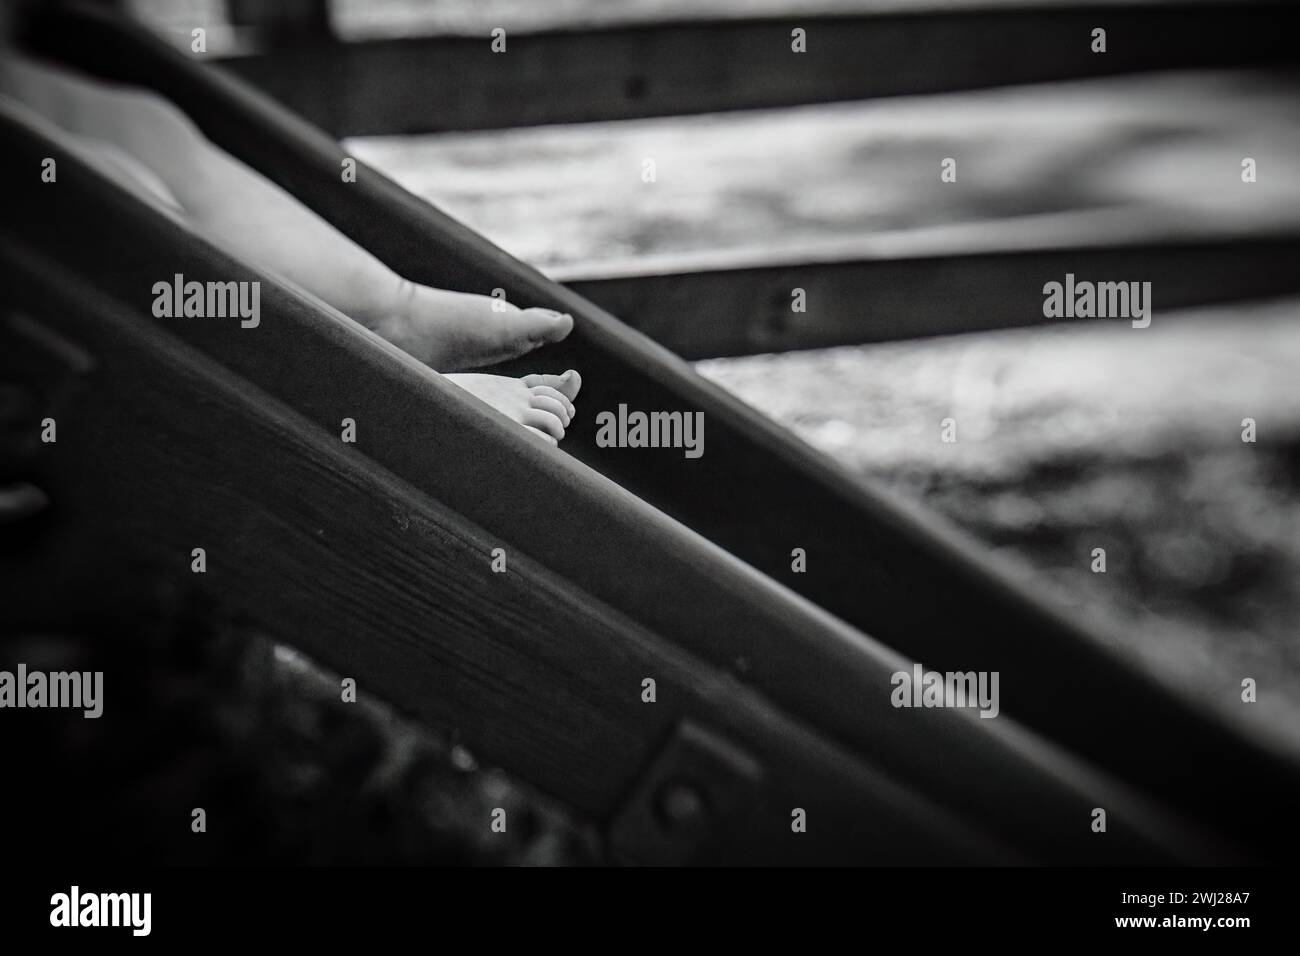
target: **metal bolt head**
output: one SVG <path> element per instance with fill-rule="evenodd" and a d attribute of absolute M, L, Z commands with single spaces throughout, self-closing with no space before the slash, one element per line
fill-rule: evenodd
<path fill-rule="evenodd" d="M 691 832 L 702 826 L 706 822 L 709 812 L 707 802 L 699 789 L 690 782 L 680 779 L 674 779 L 665 783 L 656 796 L 655 805 L 657 816 L 661 824 L 671 832 Z"/>

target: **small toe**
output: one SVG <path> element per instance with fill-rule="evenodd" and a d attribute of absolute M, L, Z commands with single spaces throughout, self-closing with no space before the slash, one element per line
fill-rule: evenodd
<path fill-rule="evenodd" d="M 521 420 L 524 425 L 547 432 L 558 440 L 564 438 L 565 430 L 559 418 L 550 413 L 533 408 L 524 410 Z"/>
<path fill-rule="evenodd" d="M 580 374 L 575 370 L 569 368 L 563 375 L 558 377 L 560 384 L 554 386 L 560 391 L 571 401 L 575 401 L 582 385 L 582 380 Z"/>
<path fill-rule="evenodd" d="M 534 393 L 530 400 L 531 407 L 538 410 L 551 414 L 557 418 L 566 429 L 572 420 L 565 402 L 550 397 Z"/>
<path fill-rule="evenodd" d="M 567 371 L 562 375 L 544 374 L 533 374 L 527 375 L 522 378 L 523 383 L 531 388 L 546 386 L 553 388 L 561 393 L 571 402 L 575 399 L 581 387 L 581 378 L 577 372 L 571 369 Z"/>
<path fill-rule="evenodd" d="M 540 386 L 547 386 L 558 391 L 571 403 L 575 400 L 582 386 L 582 380 L 580 375 L 576 370 L 570 369 L 561 375 L 545 374 L 532 374 L 524 376 L 521 380 L 527 387 L 534 388 Z"/>
<path fill-rule="evenodd" d="M 530 388 L 532 394 L 551 398 L 562 404 L 567 410 L 571 417 L 576 414 L 576 408 L 568 398 L 559 390 L 548 385 L 535 385 Z"/>

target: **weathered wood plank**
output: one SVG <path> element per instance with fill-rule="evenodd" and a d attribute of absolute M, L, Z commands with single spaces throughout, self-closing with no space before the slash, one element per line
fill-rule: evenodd
<path fill-rule="evenodd" d="M 491 573 L 489 550 L 502 542 L 340 443 L 328 431 L 191 349 L 120 303 L 87 307 L 97 289 L 0 239 L 11 303 L 95 358 L 94 374 L 78 400 L 60 409 L 60 442 L 46 451 L 33 477 L 51 494 L 56 521 L 34 547 L 6 554 L 3 599 L 13 616 L 47 624 L 100 594 L 195 590 L 228 615 L 263 628 L 427 721 L 456 728 L 481 752 L 598 820 L 609 818 L 672 724 L 687 717 L 719 729 L 751 752 L 764 768 L 764 789 L 744 797 L 758 812 L 713 822 L 718 832 L 700 851 L 716 861 L 985 862 L 1015 858 L 1100 862 L 1220 859 L 1232 852 L 1203 834 L 1172 825 L 1144 802 L 1003 723 L 995 727 L 969 715 L 885 710 L 887 658 L 859 689 L 860 732 L 848 751 L 776 708 L 758 692 L 680 648 L 692 640 L 665 641 L 510 546 L 510 574 Z M 859 752 L 868 737 L 873 751 L 912 751 L 914 770 L 934 761 L 921 790 L 903 786 Z M 1100 844 L 1083 825 L 1085 807 L 1098 800 L 1127 811 L 1114 839 Z M 817 618 L 792 603 L 781 613 L 788 643 L 831 638 Z M 789 806 L 815 813 L 824 834 L 806 844 L 789 834 Z M 958 820 L 955 811 L 977 807 L 980 829 L 1004 832 L 996 841 Z M 649 708 L 639 700 L 643 675 L 658 680 L 659 702 Z M 206 547 L 207 572 L 190 574 L 190 548 Z M 803 647 L 804 670 L 818 671 L 817 647 Z"/>
<path fill-rule="evenodd" d="M 204 69 L 140 31 L 93 12 L 58 14 L 33 38 L 45 49 L 97 72 L 160 90 L 187 111 L 213 140 L 281 185 L 402 274 L 428 284 L 476 292 L 502 286 L 513 301 L 550 305 L 573 313 L 577 326 L 567 342 L 544 353 L 557 369 L 574 366 L 584 371 L 583 414 L 619 407 L 704 413 L 708 451 L 685 467 L 680 450 L 599 448 L 592 419 L 580 415 L 565 444 L 578 458 L 738 556 L 900 652 L 940 669 L 1000 671 L 1005 709 L 1020 721 L 1199 818 L 1216 820 L 1248 839 L 1278 850 L 1280 808 L 1262 807 L 1258 794 L 1283 795 L 1297 791 L 1297 768 L 1258 740 L 1247 739 L 1114 656 L 1095 635 L 1065 617 L 951 527 L 848 473 L 694 373 L 688 365 L 571 291 L 560 287 L 369 168 L 361 168 L 358 182 L 339 186 L 341 151 L 328 137 L 225 75 Z M 895 725 L 892 708 L 867 716 L 861 686 L 880 677 L 860 672 L 856 639 L 824 636 L 793 641 L 745 609 L 748 577 L 733 568 L 714 595 L 691 611 L 707 614 L 673 636 L 719 667 L 730 667 L 743 655 L 751 664 L 750 679 L 848 740 Z M 603 568 L 562 549 L 552 551 L 556 569 L 601 597 L 600 585 L 648 603 L 647 621 L 664 623 L 682 610 L 663 584 L 670 574 L 714 574 L 719 566 L 694 547 L 671 557 Z M 444 420 L 492 437 L 468 442 L 491 468 L 533 467 L 520 488 L 556 467 L 548 501 L 563 500 L 571 472 L 520 437 L 508 436 L 465 411 L 465 400 L 442 399 Z M 550 507 L 533 512 L 532 548 L 576 537 L 602 540 L 612 515 L 632 541 L 662 546 L 659 523 L 638 524 L 639 510 L 595 509 L 589 500 L 577 511 Z M 453 456 L 442 469 L 412 476 L 417 483 L 496 534 L 518 526 L 518 516 L 478 493 L 472 474 Z M 358 358 L 350 348 L 346 365 L 321 364 L 322 380 L 356 381 Z M 790 549 L 804 547 L 810 558 L 807 573 L 791 574 Z M 448 386 L 413 380 L 407 386 L 433 398 Z M 343 334 L 329 324 L 318 336 L 330 341 Z M 320 420 L 338 421 L 339 408 L 325 408 Z M 1271 781 L 1247 791 L 1240 779 Z"/>
<path fill-rule="evenodd" d="M 222 67 L 255 84 L 335 136 L 479 129 L 761 108 L 1108 75 L 1156 69 L 1294 63 L 1297 51 L 1285 31 L 1275 28 L 1282 4 L 1228 3 L 1101 5 L 1085 3 L 1068 7 L 932 10 L 916 13 L 837 14 L 674 22 L 509 33 L 506 54 L 492 53 L 489 35 L 410 38 L 318 45 L 226 59 Z M 1091 30 L 1105 27 L 1109 41 L 1105 54 L 1091 52 Z M 806 30 L 807 53 L 792 53 L 792 29 Z"/>
<path fill-rule="evenodd" d="M 817 348 L 1029 326 L 1066 320 L 1043 317 L 1044 284 L 1072 274 L 1080 281 L 1151 281 L 1153 322 L 1166 311 L 1209 304 L 1279 296 L 1300 292 L 1300 235 L 1264 235 L 1245 238 L 1130 242 L 1049 249 L 1012 249 L 958 254 L 746 265 L 741 259 L 733 268 L 691 268 L 688 257 L 673 271 L 591 278 L 564 278 L 564 284 L 684 358 L 693 359 Z M 794 289 L 804 290 L 804 312 L 792 310 Z"/>
<path fill-rule="evenodd" d="M 6 285 L 20 307 L 96 356 L 94 380 L 59 413 L 60 441 L 43 455 L 33 477 L 51 493 L 53 518 L 28 548 L 0 550 L 7 624 L 59 622 L 101 601 L 116 607 L 155 593 L 193 590 L 227 614 L 303 649 L 383 698 L 438 726 L 458 729 L 477 750 L 598 820 L 608 819 L 674 722 L 687 713 L 755 744 L 768 775 L 767 813 L 714 822 L 719 838 L 701 849 L 727 857 L 727 837 L 777 860 L 809 852 L 823 860 L 1004 859 L 1008 851 L 784 716 L 748 689 L 649 634 L 512 548 L 508 575 L 492 574 L 486 555 L 497 539 L 374 466 L 283 405 L 116 305 L 87 307 L 96 292 L 75 277 L 20 255 L 7 243 Z M 788 839 L 788 804 L 807 800 L 823 813 L 829 831 L 806 847 Z M 640 680 L 649 673 L 659 681 L 660 703 L 640 703 Z M 207 573 L 190 574 L 190 548 L 206 547 Z M 13 324 L 4 323 L 0 340 L 15 348 Z M 896 826 L 859 826 L 860 815 Z"/>
<path fill-rule="evenodd" d="M 511 699 L 491 689 L 498 679 L 563 711 L 549 724 L 533 709 L 521 708 L 529 724 L 587 750 L 628 747 L 626 737 L 592 743 L 582 728 L 601 721 L 564 703 L 572 690 L 608 710 L 639 706 L 640 678 L 609 672 L 609 659 L 626 662 L 641 642 L 660 640 L 723 683 L 749 685 L 793 719 L 827 737 L 830 753 L 841 749 L 900 780 L 943 807 L 977 815 L 1000 840 L 1063 857 L 1111 860 L 1116 847 L 1101 847 L 1069 822 L 1078 807 L 1104 792 L 1142 823 L 1125 840 L 1126 852 L 1208 845 L 1078 762 L 1016 726 L 1013 716 L 984 721 L 969 711 L 894 709 L 889 676 L 908 662 L 811 605 L 561 453 L 532 439 L 362 327 L 218 252 L 40 137 L 0 119 L 13 155 L 0 159 L 0 171 L 15 174 L 40 155 L 59 156 L 59 189 L 16 189 L 8 207 L 22 240 L 96 278 L 96 287 L 138 314 L 133 326 L 124 318 L 93 338 L 98 353 L 116 354 L 110 343 L 184 340 L 239 377 L 222 390 L 246 394 L 245 405 L 277 411 L 279 401 L 307 420 L 295 429 L 338 450 L 320 462 L 295 438 L 306 463 L 298 466 L 240 432 L 236 422 L 211 431 L 208 412 L 165 395 L 184 391 L 174 383 L 128 401 L 145 418 L 166 406 L 166 432 L 155 441 L 157 460 L 130 444 L 106 454 L 114 470 L 159 476 L 130 491 L 143 511 L 105 502 L 103 515 L 136 515 L 125 523 L 129 539 L 150 540 L 160 502 L 218 501 L 190 518 L 244 537 L 257 520 L 275 525 L 240 554 L 278 553 L 305 539 L 325 546 L 358 581 L 326 579 L 311 559 L 252 561 L 269 592 L 239 580 L 243 612 L 262 621 L 282 580 L 303 587 L 302 601 L 322 600 L 357 632 L 360 617 L 414 642 L 426 629 L 422 600 L 448 609 L 433 620 L 442 636 L 457 628 L 474 652 L 456 645 L 452 660 L 421 678 L 392 676 L 399 701 L 448 685 L 478 700 L 463 710 L 488 726 L 486 750 L 564 798 L 569 785 L 598 789 L 574 802 L 588 812 L 608 811 L 610 798 L 627 780 L 596 781 L 597 767 L 529 737 L 532 749 L 557 765 L 548 773 L 520 753 Z M 262 314 L 256 329 L 242 329 L 237 320 L 160 319 L 151 315 L 153 282 L 177 272 L 195 280 L 260 281 Z M 511 562 L 559 577 L 531 600 L 500 593 L 487 567 L 492 547 L 505 547 Z M 408 545 L 388 541 L 392 527 L 433 529 L 474 544 L 431 568 Z M 338 636 L 305 648 L 337 668 L 359 668 L 374 650 Z M 196 455 L 209 462 L 194 475 L 219 474 L 169 500 L 151 482 L 170 479 L 172 458 L 188 466 Z M 534 613 L 536 600 L 580 617 L 591 603 L 590 640 L 605 642 L 597 655 L 571 645 L 576 623 Z M 773 743 L 746 733 L 747 714 L 722 704 L 701 714 L 765 754 Z M 547 657 L 553 641 L 563 645 L 570 670 L 535 678 L 524 658 Z M 268 616 L 287 641 L 320 616 L 300 610 Z M 351 496 L 327 472 L 344 461 L 381 470 L 368 485 L 346 468 Z M 431 516 L 397 493 L 396 478 L 447 506 Z M 829 769 L 802 768 L 832 789 L 803 793 L 830 808 L 840 805 Z M 337 437 L 344 416 L 357 422 L 357 443 L 343 447 Z M 204 366 L 178 346 L 165 355 L 186 368 Z M 162 374 L 153 368 L 122 374 L 151 382 Z M 358 605 L 351 616 L 333 605 L 339 599 Z M 363 509 L 354 498 L 367 493 L 377 501 Z M 270 485 L 251 502 L 241 492 Z"/>

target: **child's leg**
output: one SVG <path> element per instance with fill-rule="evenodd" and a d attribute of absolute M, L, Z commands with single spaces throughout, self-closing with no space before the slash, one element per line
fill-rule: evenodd
<path fill-rule="evenodd" d="M 543 344 L 562 340 L 572 328 L 572 318 L 547 309 L 522 309 L 488 297 L 428 288 L 407 282 L 278 187 L 211 144 L 182 112 L 161 98 L 144 91 L 103 85 L 63 70 L 8 55 L 0 69 L 0 90 L 26 103 L 46 119 L 79 136 L 109 144 L 151 171 L 181 206 L 187 219 L 205 236 L 236 254 L 281 274 L 434 367 L 444 371 L 486 365 L 521 355 Z"/>
<path fill-rule="evenodd" d="M 512 420 L 555 445 L 563 436 L 575 412 L 573 405 L 582 383 L 577 371 L 570 370 L 563 375 L 531 375 L 518 379 L 482 374 L 448 375 L 449 379 Z M 151 202 L 169 214 L 187 220 L 167 186 L 129 153 L 102 141 L 74 135 L 52 123 L 29 105 L 6 96 L 7 88 L 0 75 L 0 110 L 41 133 L 84 159 L 147 202 Z M 391 325 L 387 337 L 419 358 L 440 347 L 439 335 L 433 334 L 433 323 L 426 321 Z M 397 310 L 396 315 L 419 313 L 426 316 L 438 308 L 454 307 L 459 299 L 471 303 L 479 297 L 450 293 L 406 283 L 403 294 L 411 299 L 408 310 Z M 21 486 L 14 488 L 0 487 L 0 523 L 19 516 L 31 507 L 31 490 Z M 510 327 L 511 315 L 527 314 L 516 311 L 497 314 L 510 334 L 527 335 L 527 326 Z M 444 296 L 446 305 L 432 300 L 434 296 Z M 490 309 L 492 300 L 481 299 L 484 306 Z M 448 338 L 448 330 L 442 329 L 441 338 Z M 0 74 L 5 72 L 4 62 L 0 60 Z M 236 256 L 247 250 L 232 250 Z"/>

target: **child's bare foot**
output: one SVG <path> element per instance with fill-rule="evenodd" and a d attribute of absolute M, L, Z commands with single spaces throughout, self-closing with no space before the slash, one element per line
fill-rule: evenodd
<path fill-rule="evenodd" d="M 520 308 L 501 299 L 438 289 L 404 281 L 395 307 L 367 323 L 379 334 L 431 367 L 444 372 L 489 365 L 521 356 L 545 344 L 561 341 L 573 330 L 572 316 L 543 308 Z"/>
<path fill-rule="evenodd" d="M 574 401 L 581 387 L 581 376 L 574 370 L 568 370 L 563 375 L 533 374 L 518 378 L 476 373 L 452 374 L 446 377 L 508 417 L 556 446 L 563 437 L 575 414 Z"/>

